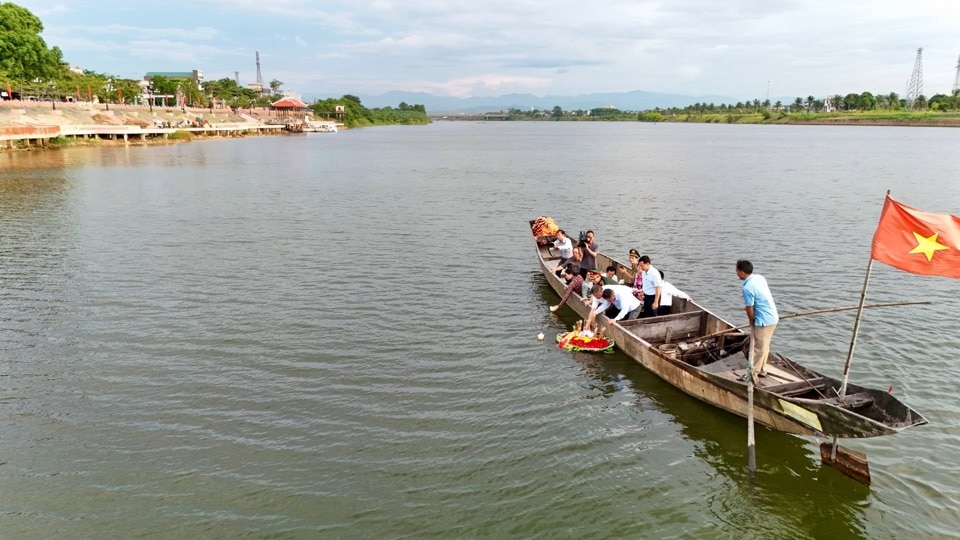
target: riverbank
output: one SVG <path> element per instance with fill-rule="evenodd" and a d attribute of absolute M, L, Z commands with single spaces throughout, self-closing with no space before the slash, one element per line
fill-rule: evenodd
<path fill-rule="evenodd" d="M 157 107 L 84 103 L 16 102 L 0 102 L 0 151 L 34 150 L 40 148 L 55 148 L 67 145 L 158 144 L 189 141 L 195 138 L 218 138 L 257 135 L 274 135 L 284 133 L 282 125 L 270 124 L 265 121 L 270 118 L 270 109 L 251 109 L 245 110 Z"/>
<path fill-rule="evenodd" d="M 762 111 L 746 113 L 729 112 L 725 113 L 689 113 L 672 115 L 648 112 L 640 114 L 640 120 L 650 122 L 709 123 L 751 124 L 820 125 L 856 125 L 879 126 L 930 127 L 960 127 L 960 112 L 947 112 L 925 111 L 920 112 L 900 111 L 854 111 L 811 113 L 789 113 L 785 111 Z"/>

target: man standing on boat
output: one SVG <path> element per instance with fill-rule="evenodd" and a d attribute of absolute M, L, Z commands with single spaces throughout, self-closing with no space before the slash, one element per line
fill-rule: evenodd
<path fill-rule="evenodd" d="M 643 312 L 641 316 L 643 318 L 656 316 L 660 301 L 662 286 L 662 279 L 658 270 L 653 266 L 649 257 L 645 255 L 640 257 L 638 266 L 642 273 Z"/>
<path fill-rule="evenodd" d="M 583 255 L 580 267 L 589 270 L 596 270 L 596 256 L 599 251 L 599 246 L 595 239 L 595 233 L 591 230 L 587 230 L 581 244 L 583 251 Z"/>
<path fill-rule="evenodd" d="M 753 274 L 753 266 L 751 262 L 746 260 L 738 260 L 736 264 L 736 274 L 742 282 L 742 292 L 745 305 L 745 309 L 751 328 L 754 350 L 754 362 L 753 373 L 760 377 L 766 377 L 765 366 L 773 333 L 779 320 L 778 312 L 766 280 L 763 276 Z"/>

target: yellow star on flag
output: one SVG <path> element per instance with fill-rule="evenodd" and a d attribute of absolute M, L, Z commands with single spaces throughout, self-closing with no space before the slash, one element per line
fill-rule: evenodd
<path fill-rule="evenodd" d="M 915 248 L 908 252 L 910 254 L 920 253 L 924 254 L 929 262 L 932 261 L 933 256 L 936 251 L 951 249 L 947 246 L 941 244 L 937 241 L 939 233 L 938 231 L 927 238 L 916 232 L 912 232 L 918 244 Z"/>

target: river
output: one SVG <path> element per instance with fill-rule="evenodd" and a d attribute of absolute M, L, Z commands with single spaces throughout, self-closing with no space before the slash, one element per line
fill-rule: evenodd
<path fill-rule="evenodd" d="M 550 340 L 576 321 L 572 311 L 547 312 L 556 297 L 539 273 L 526 222 L 542 214 L 554 217 L 568 232 L 595 229 L 601 249 L 623 260 L 631 247 L 649 255 L 671 282 L 729 321 L 744 323 L 734 262 L 747 257 L 768 280 L 782 313 L 857 304 L 884 194 L 925 211 L 960 214 L 960 129 L 922 128 L 580 123 L 441 122 L 429 126 L 368 128 L 325 134 L 0 154 L 0 538 L 684 538 L 688 537 L 887 538 L 956 536 L 960 515 L 960 282 L 912 275 L 875 263 L 867 301 L 932 300 L 932 305 L 866 311 L 855 356 L 851 381 L 890 390 L 931 422 L 894 436 L 844 443 L 869 455 L 874 483 L 865 487 L 822 465 L 814 441 L 758 428 L 756 476 L 746 474 L 746 421 L 696 401 L 664 383 L 621 353 L 594 356 L 560 350 Z M 854 312 L 784 320 L 772 348 L 826 373 L 840 375 L 849 342 Z"/>

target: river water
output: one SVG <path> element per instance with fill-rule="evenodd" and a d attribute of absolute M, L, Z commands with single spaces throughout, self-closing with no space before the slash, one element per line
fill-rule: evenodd
<path fill-rule="evenodd" d="M 926 211 L 960 214 L 960 130 L 935 128 L 443 122 L 428 126 L 372 128 L 330 134 L 222 140 L 166 146 L 91 148 L 0 155 L 0 538 L 683 538 L 687 537 L 892 538 L 956 536 L 960 519 L 960 283 L 875 265 L 867 301 L 932 300 L 932 305 L 866 311 L 854 360 L 852 381 L 890 391 L 926 416 L 931 424 L 879 439 L 845 442 L 870 456 L 874 483 L 867 488 L 820 464 L 814 441 L 758 429 L 758 474 L 751 480 L 746 471 L 746 422 L 685 396 L 619 353 L 595 356 L 558 350 L 550 339 L 576 321 L 572 311 L 548 314 L 556 298 L 538 271 L 526 221 L 549 214 L 570 232 L 593 228 L 602 249 L 624 260 L 630 247 L 649 255 L 670 281 L 731 322 L 744 323 L 733 262 L 748 257 L 769 281 L 782 313 L 857 304 L 884 193 Z M 826 373 L 840 375 L 853 324 L 853 312 L 784 320 L 773 348 Z"/>

